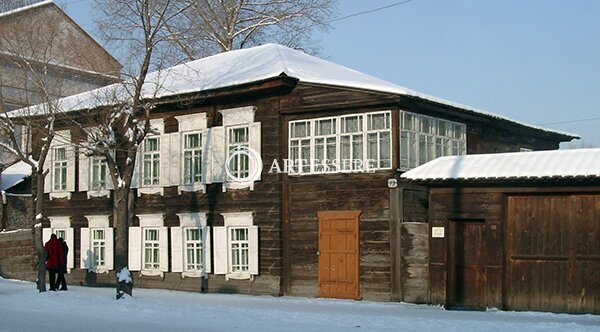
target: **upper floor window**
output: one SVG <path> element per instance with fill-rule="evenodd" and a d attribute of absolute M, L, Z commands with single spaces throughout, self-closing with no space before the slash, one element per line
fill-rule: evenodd
<path fill-rule="evenodd" d="M 106 160 L 101 157 L 91 157 L 91 190 L 97 190 L 106 189 L 107 179 L 107 167 Z"/>
<path fill-rule="evenodd" d="M 392 165 L 391 156 L 391 111 L 357 114 L 336 117 L 294 121 L 289 123 L 289 146 L 290 172 L 309 173 L 325 173 L 351 171 L 363 171 L 383 169 L 390 169 Z"/>
<path fill-rule="evenodd" d="M 247 153 L 234 153 L 242 149 L 247 149 L 249 145 L 249 126 L 239 126 L 237 127 L 229 127 L 227 133 L 227 146 L 229 165 L 229 170 L 236 178 L 241 179 L 247 178 L 249 175 L 249 158 Z"/>
<path fill-rule="evenodd" d="M 183 181 L 185 185 L 191 185 L 202 182 L 202 133 L 191 133 L 184 135 L 183 158 Z"/>
<path fill-rule="evenodd" d="M 67 152 L 65 147 L 59 147 L 53 149 L 53 173 L 54 177 L 53 182 L 53 189 L 58 191 L 59 190 L 66 190 L 67 184 Z"/>
<path fill-rule="evenodd" d="M 160 137 L 147 137 L 144 142 L 142 158 L 143 165 L 142 172 L 143 186 L 158 185 L 160 182 Z"/>
<path fill-rule="evenodd" d="M 460 155 L 466 154 L 466 125 L 456 122 L 436 118 L 408 112 L 400 111 L 400 169 L 407 170 L 416 167 L 441 156 Z"/>

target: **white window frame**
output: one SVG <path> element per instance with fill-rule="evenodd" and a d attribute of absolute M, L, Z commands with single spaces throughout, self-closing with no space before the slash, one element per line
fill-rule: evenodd
<path fill-rule="evenodd" d="M 441 156 L 453 156 L 466 154 L 467 140 L 467 126 L 462 123 L 400 110 L 399 117 L 399 170 L 404 171 L 414 168 Z M 407 118 L 411 118 L 410 126 L 405 123 Z"/>
<path fill-rule="evenodd" d="M 142 269 L 144 270 L 153 271 L 160 270 L 160 231 L 158 227 L 143 227 L 142 230 Z M 148 236 L 151 232 L 156 234 L 156 239 L 148 239 Z M 147 251 L 150 250 L 152 258 L 147 256 Z"/>
<path fill-rule="evenodd" d="M 57 146 L 52 148 L 52 154 L 52 191 L 55 192 L 63 192 L 67 191 L 68 164 L 68 157 L 67 155 L 68 151 L 67 146 Z M 64 151 L 64 159 L 58 159 L 57 157 L 58 151 Z M 60 186 L 61 187 L 57 188 L 57 182 L 60 182 Z"/>
<path fill-rule="evenodd" d="M 73 148 L 71 145 L 71 135 L 69 130 L 62 130 L 60 131 L 56 131 L 51 143 L 49 149 L 44 165 L 44 169 L 48 171 L 44 183 L 44 192 L 49 194 L 50 200 L 57 198 L 71 198 L 71 192 L 74 191 L 75 177 L 75 158 L 73 152 Z M 66 164 L 66 176 L 55 174 L 57 173 L 55 167 L 58 162 Z M 65 186 L 58 189 L 55 189 L 54 183 L 57 176 L 64 177 Z M 55 158 L 57 149 L 65 149 L 65 160 L 56 161 Z"/>
<path fill-rule="evenodd" d="M 373 159 L 376 164 L 371 166 L 370 170 L 378 170 L 391 169 L 393 164 L 392 151 L 392 119 L 391 112 L 373 112 L 365 115 L 365 124 L 366 135 L 364 143 L 366 150 L 365 158 L 369 159 L 369 135 L 376 135 L 376 151 L 377 159 Z M 374 115 L 383 115 L 387 128 L 379 129 L 369 129 Z M 383 138 L 382 137 L 386 132 L 388 135 L 388 143 L 387 154 L 389 157 L 389 166 L 382 165 L 382 156 L 383 152 L 382 143 Z"/>
<path fill-rule="evenodd" d="M 48 218 L 50 221 L 50 228 L 44 228 L 42 232 L 43 234 L 43 240 L 44 244 L 49 240 L 52 234 L 57 234 L 57 237 L 59 237 L 57 233 L 65 232 L 63 238 L 67 245 L 69 249 L 67 256 L 67 273 L 70 273 L 74 266 L 74 251 L 75 253 L 74 244 L 74 231 L 71 226 L 70 217 L 66 216 L 53 216 Z"/>
<path fill-rule="evenodd" d="M 289 147 L 288 158 L 292 160 L 304 160 L 307 162 L 302 165 L 291 165 L 290 173 L 311 173 L 311 164 L 310 160 L 312 159 L 311 155 L 312 147 L 311 149 L 312 135 L 312 122 L 309 120 L 299 120 L 297 121 L 293 121 L 289 123 Z M 305 136 L 296 136 L 295 125 L 302 123 L 306 126 Z M 292 157 L 293 155 L 297 155 L 297 157 Z"/>
<path fill-rule="evenodd" d="M 202 212 L 192 212 L 188 213 L 181 213 L 177 214 L 180 221 L 180 227 L 171 227 L 171 247 L 172 271 L 181 273 L 182 278 L 189 277 L 207 277 L 207 274 L 211 272 L 211 231 L 207 224 L 206 214 Z M 188 269 L 187 262 L 188 258 L 187 254 L 186 233 L 189 230 L 198 230 L 200 237 L 199 241 L 202 251 L 202 255 L 201 259 L 202 265 L 200 269 Z"/>
<path fill-rule="evenodd" d="M 181 133 L 181 149 L 182 153 L 181 154 L 181 176 L 182 186 L 187 187 L 196 188 L 202 186 L 204 179 L 204 171 L 203 169 L 204 159 L 203 155 L 204 151 L 203 144 L 204 146 L 205 134 L 201 131 L 190 131 Z M 186 152 L 192 152 L 192 163 L 191 167 L 192 179 L 190 182 L 186 182 Z M 198 135 L 199 137 L 198 146 L 195 148 L 187 148 L 186 145 L 188 136 L 192 135 Z M 196 180 L 197 175 L 194 171 L 197 165 L 200 167 L 200 178 Z M 200 157 L 199 165 L 196 164 L 195 157 Z"/>
<path fill-rule="evenodd" d="M 163 218 L 162 214 L 141 214 L 137 215 L 140 223 L 139 227 L 129 227 L 129 263 L 131 271 L 140 271 L 140 276 L 157 276 L 164 277 L 164 272 L 169 271 L 168 228 L 163 226 Z M 146 230 L 155 230 L 159 233 L 156 242 L 158 245 L 158 265 L 147 269 L 145 262 L 146 255 L 145 251 L 146 235 Z"/>
<path fill-rule="evenodd" d="M 339 160 L 339 144 L 340 146 L 339 131 L 340 121 L 339 117 L 327 117 L 315 119 L 311 122 L 312 127 L 311 161 L 311 171 L 313 174 L 334 173 L 338 170 L 335 163 L 335 160 Z M 326 134 L 317 133 L 320 122 L 325 122 L 329 121 L 333 122 L 332 133 Z M 322 145 L 323 154 L 319 156 L 317 154 L 317 140 L 323 140 Z M 332 157 L 328 152 L 328 147 L 329 149 L 331 139 L 333 139 L 334 151 Z M 329 162 L 324 163 L 325 159 Z"/>
<path fill-rule="evenodd" d="M 90 158 L 90 191 L 94 191 L 99 192 L 107 190 L 108 172 L 108 168 L 106 160 L 104 157 L 94 156 Z M 99 185 L 95 186 L 94 171 L 95 168 L 98 168 L 99 177 L 98 179 Z"/>
<path fill-rule="evenodd" d="M 224 220 L 224 227 L 214 227 L 215 237 L 214 249 L 215 269 L 215 274 L 224 274 L 226 279 L 248 279 L 253 280 L 255 275 L 258 275 L 259 267 L 258 238 L 259 228 L 253 225 L 253 212 L 235 212 L 231 213 L 222 213 Z M 232 258 L 233 244 L 240 244 L 247 243 L 248 270 L 236 270 L 233 265 Z M 240 229 L 246 230 L 247 238 L 243 241 L 235 241 L 232 237 L 232 231 Z"/>
<path fill-rule="evenodd" d="M 140 183 L 142 187 L 157 187 L 161 185 L 161 163 L 161 141 L 160 136 L 149 136 L 144 139 L 142 146 L 141 161 Z M 155 140 L 157 144 L 157 149 L 155 150 L 147 151 L 148 144 L 150 140 L 154 141 Z M 149 163 L 150 167 L 149 170 L 150 176 L 148 176 L 146 169 L 146 156 L 149 156 Z M 150 183 L 146 183 L 146 179 L 150 179 Z M 152 175 L 156 170 L 156 177 Z"/>
<path fill-rule="evenodd" d="M 296 120 L 288 122 L 288 159 L 290 166 L 290 175 L 305 175 L 331 173 L 358 172 L 367 172 L 392 169 L 393 161 L 391 139 L 392 141 L 392 127 L 391 123 L 392 115 L 392 110 L 386 110 L 382 111 L 354 113 L 340 116 Z M 328 168 L 321 169 L 315 165 L 316 153 L 316 138 L 325 137 L 336 137 L 336 163 Z M 362 153 L 363 159 L 357 164 L 353 159 L 350 164 L 346 164 L 340 160 L 342 147 L 342 137 L 352 136 L 362 135 Z M 390 166 L 380 166 L 381 153 L 380 142 L 379 138 L 383 132 L 388 132 L 390 142 L 389 146 Z M 389 120 L 389 129 L 368 130 L 368 120 L 375 114 L 385 114 Z M 376 165 L 367 162 L 368 152 L 368 135 L 376 132 L 378 139 L 377 145 L 378 147 Z M 336 124 L 335 129 L 335 135 L 316 135 L 316 127 L 318 122 L 331 119 L 335 119 Z M 359 116 L 362 122 L 360 132 L 347 133 L 342 131 L 342 122 L 347 118 Z M 301 137 L 294 137 L 294 126 L 299 123 L 308 123 L 310 127 L 309 136 Z M 306 145 L 300 145 L 301 142 L 305 142 L 310 139 L 310 158 L 306 158 L 301 151 L 301 147 L 306 148 Z M 297 154 L 303 159 L 308 159 L 309 166 L 300 168 L 298 163 L 303 162 L 291 157 Z"/>
<path fill-rule="evenodd" d="M 88 221 L 88 227 L 82 227 L 80 230 L 80 267 L 96 273 L 107 273 L 114 269 L 114 231 L 109 225 L 109 215 L 85 215 L 85 217 Z M 102 242 L 104 249 L 104 264 L 97 265 L 95 256 L 94 247 L 94 242 L 98 243 Z M 102 231 L 104 234 L 104 239 L 100 241 L 94 239 L 94 231 Z"/>

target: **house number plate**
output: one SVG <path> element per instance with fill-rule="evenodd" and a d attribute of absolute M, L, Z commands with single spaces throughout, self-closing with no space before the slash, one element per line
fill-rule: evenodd
<path fill-rule="evenodd" d="M 432 238 L 444 238 L 445 236 L 445 228 L 443 227 L 432 227 Z"/>

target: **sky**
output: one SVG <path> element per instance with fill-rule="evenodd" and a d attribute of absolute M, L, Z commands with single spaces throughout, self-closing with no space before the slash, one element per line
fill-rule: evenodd
<path fill-rule="evenodd" d="M 525 122 L 580 135 L 582 139 L 562 147 L 600 147 L 600 0 L 491 0 L 487 1 L 475 0 L 340 0 L 338 18 L 387 6 L 394 5 L 388 8 L 332 22 L 332 30 L 318 33 L 322 48 L 321 56 L 334 62 L 420 92 Z M 93 0 L 55 0 L 65 6 L 67 13 L 93 36 L 97 36 L 93 22 Z"/>

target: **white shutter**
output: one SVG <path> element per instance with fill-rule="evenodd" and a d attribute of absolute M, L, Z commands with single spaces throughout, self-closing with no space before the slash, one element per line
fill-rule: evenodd
<path fill-rule="evenodd" d="M 112 180 L 110 168 L 109 169 L 108 164 L 106 164 L 106 188 L 107 190 L 111 190 L 114 189 L 113 183 Z M 111 154 L 114 161 L 115 159 L 115 152 L 111 150 Z"/>
<path fill-rule="evenodd" d="M 160 270 L 166 273 L 169 269 L 169 263 L 168 240 L 168 227 L 159 227 L 159 240 Z"/>
<path fill-rule="evenodd" d="M 183 272 L 183 227 L 171 227 L 171 250 L 172 268 L 172 272 Z"/>
<path fill-rule="evenodd" d="M 66 239 L 64 239 L 69 249 L 68 251 L 67 264 L 67 268 L 69 269 L 73 269 L 75 265 L 74 262 L 74 254 L 75 250 L 74 243 L 74 229 L 72 228 L 67 228 L 65 233 Z"/>
<path fill-rule="evenodd" d="M 129 239 L 128 244 L 129 250 L 128 255 L 129 253 L 129 270 L 134 271 L 141 271 L 141 258 L 142 234 L 141 227 L 129 227 Z"/>
<path fill-rule="evenodd" d="M 258 155 L 262 157 L 261 148 L 261 122 L 255 122 L 250 124 L 249 129 L 249 147 L 254 150 L 258 153 Z M 256 167 L 262 167 L 262 165 L 258 165 L 251 162 L 250 167 L 249 174 L 253 174 Z M 260 180 L 261 178 L 262 169 L 259 170 L 259 175 L 257 179 Z"/>
<path fill-rule="evenodd" d="M 50 146 L 50 149 L 48 153 L 44 163 L 43 168 L 44 171 L 48 170 L 48 172 L 45 177 L 44 182 L 44 193 L 48 193 L 52 192 L 52 186 L 53 182 L 52 180 L 53 176 L 52 175 L 54 171 L 52 168 L 52 164 L 53 152 L 52 146 Z"/>
<path fill-rule="evenodd" d="M 213 227 L 214 237 L 214 242 L 213 246 L 214 250 L 214 274 L 227 274 L 228 268 L 228 256 L 227 254 L 228 250 L 227 231 L 227 227 Z"/>
<path fill-rule="evenodd" d="M 212 135 L 212 128 L 206 130 L 206 132 L 203 138 L 202 155 L 202 180 L 204 184 L 208 184 L 212 183 Z"/>
<path fill-rule="evenodd" d="M 114 268 L 114 233 L 113 228 L 104 228 L 105 232 L 105 266 L 107 270 L 113 270 Z"/>
<path fill-rule="evenodd" d="M 79 166 L 78 183 L 80 192 L 87 191 L 89 190 L 90 176 L 91 178 L 90 171 L 90 158 L 83 153 L 79 153 L 79 163 L 78 161 Z"/>
<path fill-rule="evenodd" d="M 258 251 L 259 247 L 258 236 L 258 226 L 248 226 L 249 252 L 249 273 L 252 275 L 258 275 L 259 267 L 259 256 Z"/>
<path fill-rule="evenodd" d="M 50 238 L 52 233 L 52 229 L 50 228 L 44 228 L 42 232 L 43 240 L 44 245 Z"/>
<path fill-rule="evenodd" d="M 161 187 L 165 187 L 170 186 L 170 170 L 169 166 L 170 162 L 170 153 L 169 155 L 170 147 L 170 135 L 166 134 L 160 135 L 160 167 L 159 182 Z"/>
<path fill-rule="evenodd" d="M 210 227 L 206 226 L 202 228 L 202 243 L 204 256 L 203 259 L 203 269 L 205 273 L 211 273 L 211 242 Z"/>
<path fill-rule="evenodd" d="M 170 134 L 170 147 L 168 155 L 169 155 L 168 160 L 169 159 L 171 163 L 170 170 L 170 186 L 181 185 L 181 158 L 182 160 L 181 151 L 181 138 L 184 136 L 177 132 L 175 132 Z"/>
<path fill-rule="evenodd" d="M 139 171 L 141 167 L 141 159 L 140 154 L 141 156 L 141 152 L 140 150 L 144 147 L 141 144 L 138 148 L 135 159 L 135 165 L 132 177 L 131 184 L 131 188 L 136 188 L 140 187 L 140 183 L 141 181 Z"/>
<path fill-rule="evenodd" d="M 92 267 L 93 253 L 90 247 L 90 228 L 81 228 L 80 231 L 80 269 L 89 269 Z"/>
<path fill-rule="evenodd" d="M 226 151 L 225 128 L 223 127 L 212 127 L 211 144 L 211 153 L 212 183 L 221 183 L 225 182 L 226 178 L 225 166 L 226 158 Z"/>
<path fill-rule="evenodd" d="M 71 192 L 75 192 L 75 177 L 76 161 L 74 147 L 68 142 L 69 145 L 66 147 L 67 161 L 67 172 L 66 187 L 66 191 Z"/>

